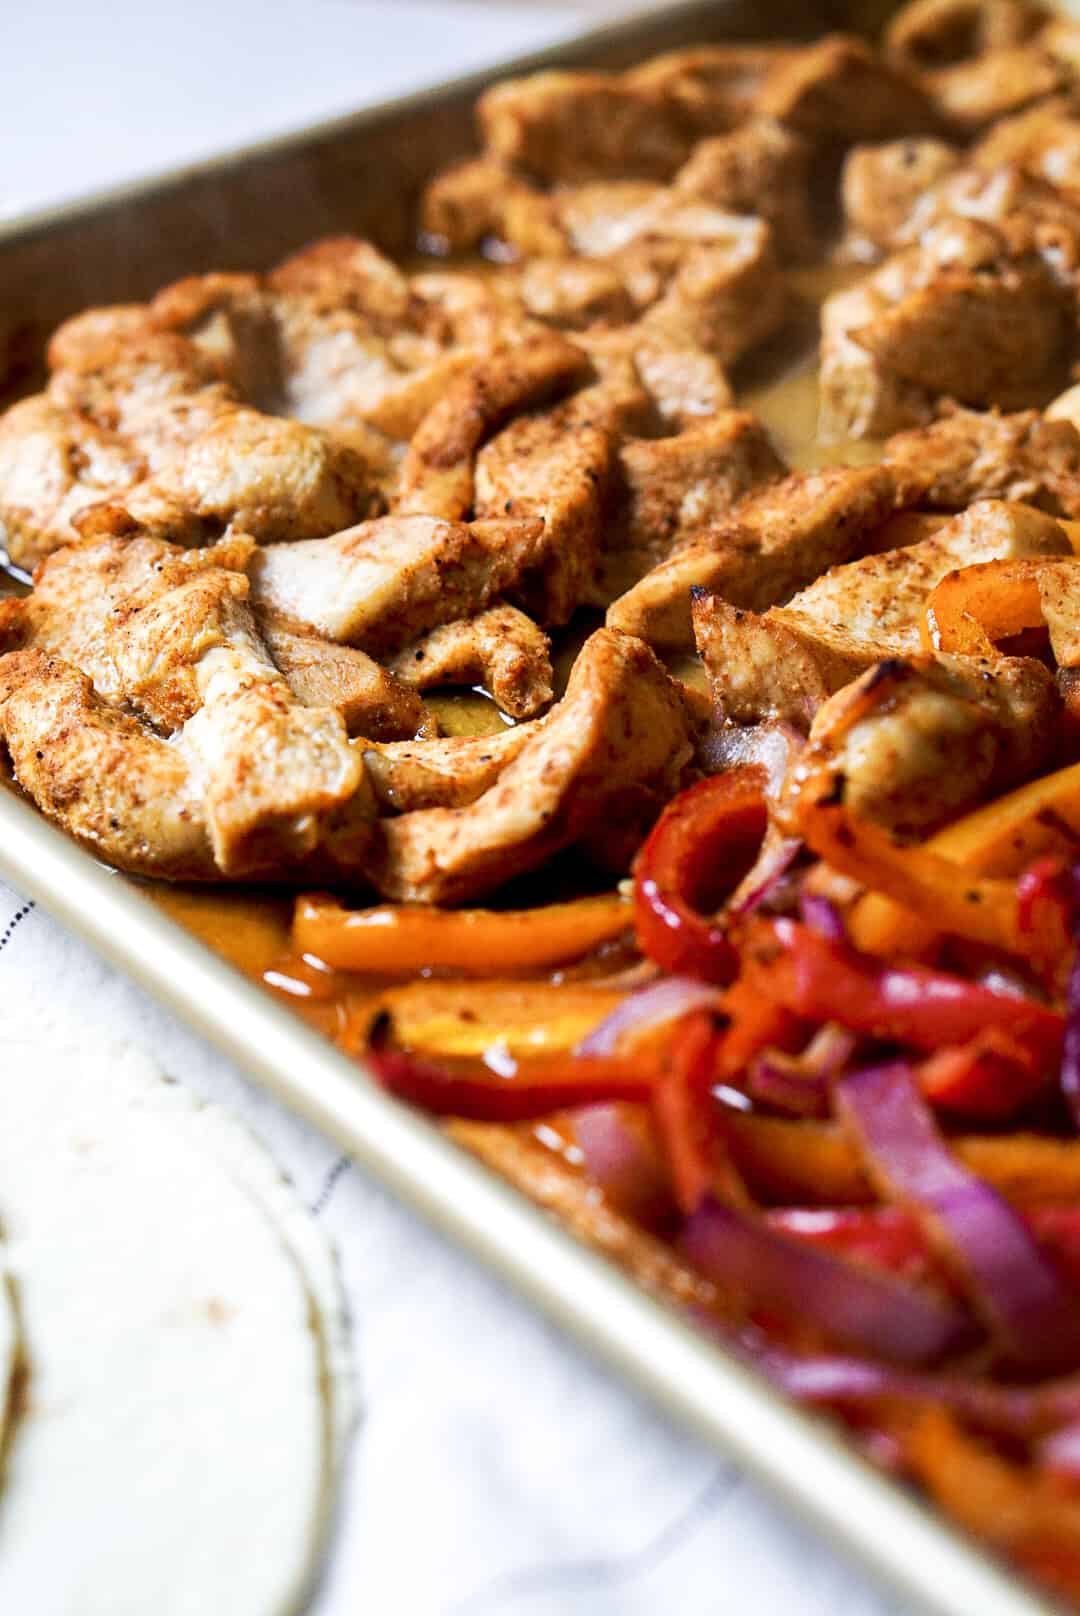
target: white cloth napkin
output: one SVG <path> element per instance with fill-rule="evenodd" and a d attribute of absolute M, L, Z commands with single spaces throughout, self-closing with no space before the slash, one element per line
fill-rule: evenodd
<path fill-rule="evenodd" d="M 352 1313 L 363 1415 L 351 1452 L 333 1548 L 313 1616 L 657 1616 L 902 1616 L 863 1577 L 787 1517 L 726 1461 L 682 1433 L 608 1376 L 466 1256 L 453 1249 L 138 989 L 37 909 L 0 884 L 0 1030 L 3 1003 L 61 997 L 74 1025 L 148 1046 L 169 1074 L 236 1111 L 260 1135 L 325 1221 L 338 1245 Z M 21 1609 L 51 1616 L 37 1609 L 29 1589 Z"/>

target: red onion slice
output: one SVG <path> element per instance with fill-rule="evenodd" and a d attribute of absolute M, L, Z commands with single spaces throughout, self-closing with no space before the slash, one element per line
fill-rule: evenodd
<path fill-rule="evenodd" d="M 790 1058 L 774 1051 L 766 1051 L 752 1059 L 746 1078 L 746 1090 L 752 1099 L 788 1115 L 822 1119 L 830 1113 L 830 1089 L 825 1079 L 800 1066 L 798 1057 Z"/>
<path fill-rule="evenodd" d="M 1079 946 L 1069 976 L 1066 1001 L 1067 1007 L 1060 1073 L 1060 1086 L 1075 1124 L 1080 1129 L 1080 948 Z"/>
<path fill-rule="evenodd" d="M 579 1043 L 575 1051 L 579 1055 L 606 1055 L 614 1053 L 625 1040 L 632 1045 L 631 1033 L 638 1035 L 660 1028 L 697 1010 L 719 1008 L 723 1002 L 722 989 L 690 977 L 670 976 L 656 981 L 627 997 Z"/>
<path fill-rule="evenodd" d="M 671 1192 L 664 1166 L 658 1151 L 642 1128 L 635 1127 L 627 1108 L 617 1103 L 600 1104 L 575 1109 L 567 1119 L 588 1176 L 620 1211 L 647 1225 L 672 1208 Z"/>
<path fill-rule="evenodd" d="M 728 901 L 727 910 L 729 914 L 741 916 L 753 913 L 769 898 L 791 866 L 803 846 L 801 839 L 782 837 L 769 828 L 757 859 Z"/>
<path fill-rule="evenodd" d="M 1074 1420 L 1051 1435 L 1040 1447 L 1039 1458 L 1043 1468 L 1056 1475 L 1073 1482 L 1080 1481 L 1080 1420 Z"/>
<path fill-rule="evenodd" d="M 802 921 L 830 942 L 842 945 L 848 942 L 847 931 L 840 911 L 830 899 L 820 894 L 803 893 L 800 899 L 800 910 Z"/>
<path fill-rule="evenodd" d="M 1041 1368 L 1080 1364 L 1080 1298 L 1071 1292 L 1019 1216 L 998 1193 L 959 1164 L 940 1133 L 907 1063 L 899 1061 L 865 1070 L 843 1081 L 834 1092 L 838 1107 L 857 1132 L 872 1173 L 892 1196 L 906 1202 L 928 1225 L 928 1235 L 953 1256 L 969 1283 L 972 1299 L 1015 1362 Z"/>
<path fill-rule="evenodd" d="M 752 1307 L 774 1311 L 818 1327 L 831 1338 L 890 1361 L 915 1365 L 933 1360 L 971 1341 L 974 1333 L 969 1317 L 952 1302 L 780 1235 L 757 1218 L 706 1198 L 685 1226 L 681 1246 L 690 1261 L 721 1287 L 734 1287 L 745 1295 Z"/>

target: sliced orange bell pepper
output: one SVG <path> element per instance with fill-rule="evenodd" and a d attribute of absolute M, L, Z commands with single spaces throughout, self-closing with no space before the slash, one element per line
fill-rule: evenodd
<path fill-rule="evenodd" d="M 997 656 L 994 642 L 1042 625 L 1044 621 L 1038 576 L 1040 562 L 1036 557 L 975 564 L 952 571 L 942 578 L 926 599 L 921 626 L 921 636 L 926 650 L 981 657 Z"/>
<path fill-rule="evenodd" d="M 495 1045 L 517 1058 L 570 1051 L 623 1001 L 623 993 L 577 983 L 421 981 L 383 991 L 376 1004 L 391 1017 L 394 1043 L 418 1052 L 446 1058 L 480 1058 Z"/>
<path fill-rule="evenodd" d="M 380 976 L 411 975 L 428 968 L 449 970 L 456 976 L 490 976 L 494 971 L 541 970 L 581 956 L 628 930 L 633 922 L 631 908 L 620 896 L 611 893 L 522 911 L 476 909 L 442 910 L 426 906 L 390 904 L 350 911 L 328 896 L 306 895 L 297 899 L 293 922 L 293 946 L 299 954 L 311 954 L 337 970 Z"/>
<path fill-rule="evenodd" d="M 973 874 L 1016 875 L 1045 852 L 1074 852 L 1080 839 L 1080 764 L 1074 764 L 1025 785 L 963 817 L 930 838 L 921 851 Z M 940 916 L 921 919 L 908 899 L 910 895 L 895 889 L 888 897 L 883 887 L 860 898 L 848 917 L 852 938 L 861 949 L 878 954 L 915 953 L 932 941 L 942 923 Z"/>
<path fill-rule="evenodd" d="M 833 868 L 900 904 L 933 928 L 1014 953 L 1028 953 L 1031 940 L 1021 927 L 1016 886 L 1012 881 L 970 874 L 929 846 L 900 846 L 885 830 L 852 814 L 831 788 L 806 787 L 801 795 L 800 828 L 808 846 Z M 856 932 L 856 941 L 863 946 L 862 936 Z"/>

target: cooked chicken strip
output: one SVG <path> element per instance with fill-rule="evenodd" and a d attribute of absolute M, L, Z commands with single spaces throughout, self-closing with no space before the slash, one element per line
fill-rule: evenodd
<path fill-rule="evenodd" d="M 371 485 L 366 465 L 354 451 L 317 429 L 237 406 L 223 412 L 211 427 L 188 445 L 186 451 L 163 466 L 153 481 L 136 486 L 123 497 L 128 513 L 146 531 L 181 543 L 203 544 L 232 525 L 262 541 L 304 539 L 337 532 L 380 507 L 381 500 Z"/>
<path fill-rule="evenodd" d="M 550 180 L 568 181 L 628 174 L 668 177 L 690 153 L 693 137 L 673 100 L 661 91 L 632 86 L 619 76 L 597 73 L 550 71 L 500 83 L 482 95 L 476 110 L 485 145 L 498 160 Z"/>
<path fill-rule="evenodd" d="M 422 690 L 440 684 L 483 685 L 503 712 L 518 720 L 532 718 L 550 703 L 554 692 L 549 639 L 533 621 L 515 608 L 504 604 L 491 607 L 476 616 L 436 628 L 422 640 L 398 653 L 389 666 L 400 682 Z"/>
<path fill-rule="evenodd" d="M 786 786 L 781 811 L 785 821 L 796 824 L 802 784 L 825 767 L 835 773 L 850 811 L 902 835 L 923 835 L 976 804 L 992 798 L 1035 772 L 1048 756 L 1060 709 L 1052 675 L 1041 663 L 1028 659 L 1002 659 L 994 663 L 993 676 L 975 659 L 952 657 L 881 661 L 822 705 Z"/>
<path fill-rule="evenodd" d="M 901 70 L 890 68 L 860 39 L 840 34 L 829 36 L 801 50 L 790 52 L 770 73 L 755 104 L 758 112 L 816 139 L 839 142 L 883 140 L 906 134 L 937 131 L 942 119 L 921 87 Z"/>
<path fill-rule="evenodd" d="M 311 625 L 332 640 L 382 655 L 394 652 L 434 628 L 480 610 L 515 586 L 544 556 L 543 524 L 529 520 L 478 521 L 467 525 L 443 521 L 427 516 L 394 516 L 366 523 L 325 539 L 261 548 L 252 556 L 249 570 L 256 607 L 273 608 L 298 622 Z"/>
<path fill-rule="evenodd" d="M 424 419 L 414 435 L 401 470 L 395 509 L 402 515 L 421 513 L 456 521 L 468 516 L 473 503 L 474 458 L 485 438 L 498 429 L 508 415 L 564 391 L 583 377 L 589 365 L 582 351 L 553 332 L 491 354 L 449 388 Z"/>
<path fill-rule="evenodd" d="M 200 784 L 183 756 L 174 747 L 98 696 L 87 677 L 69 664 L 34 648 L 0 657 L 0 739 L 10 759 L 15 778 L 42 811 L 99 856 L 131 872 L 175 879 L 208 879 L 216 874 L 205 822 Z"/>
<path fill-rule="evenodd" d="M 303 625 L 291 623 L 272 610 L 256 612 L 258 632 L 296 699 L 305 706 L 334 708 L 341 716 L 349 734 L 383 742 L 403 739 L 430 732 L 434 721 L 413 689 L 366 654 L 354 648 L 332 643 Z"/>
<path fill-rule="evenodd" d="M 388 743 L 362 750 L 366 771 L 381 807 L 399 814 L 427 808 L 459 808 L 475 801 L 495 783 L 502 772 L 523 749 L 536 729 L 536 722 L 526 722 L 492 735 L 441 737 L 413 742 Z"/>
<path fill-rule="evenodd" d="M 673 180 L 671 190 L 677 196 L 696 199 L 738 214 L 757 214 L 770 224 L 779 255 L 786 259 L 804 259 L 812 254 L 818 241 L 812 211 L 810 183 L 814 146 L 800 135 L 769 118 L 753 118 L 732 131 L 700 142 Z"/>
<path fill-rule="evenodd" d="M 195 556 L 145 538 L 127 543 L 106 540 L 56 553 L 40 570 L 34 595 L 20 604 L 21 636 L 38 654 L 61 651 L 76 682 L 65 680 L 66 699 L 95 731 L 119 732 L 101 716 L 99 702 L 122 703 L 155 730 L 174 738 L 176 754 L 185 759 L 191 778 L 182 800 L 196 790 L 215 866 L 222 875 L 233 877 L 294 867 L 315 854 L 356 867 L 367 838 L 371 807 L 359 754 L 349 746 L 340 715 L 330 707 L 307 707 L 297 700 L 267 652 L 252 617 L 243 565 L 253 541 L 239 538 Z M 47 799 L 55 804 L 79 756 L 62 753 L 60 785 L 42 770 L 35 773 Z M 134 750 L 133 770 L 155 754 L 141 742 Z M 23 693 L 24 724 L 33 723 L 33 693 Z M 79 692 L 84 675 L 94 681 L 93 700 Z M 157 855 L 149 841 L 140 869 Z M 129 856 L 121 840 L 115 857 Z"/>
<path fill-rule="evenodd" d="M 930 425 L 896 435 L 884 445 L 883 462 L 893 471 L 912 503 L 959 511 L 973 501 L 987 499 L 1019 500 L 1059 516 L 1080 517 L 1080 435 L 1074 422 L 1058 411 L 1058 400 L 1045 417 L 1034 411 L 1003 414 L 952 408 Z"/>
<path fill-rule="evenodd" d="M 914 73 L 953 65 L 991 51 L 1023 42 L 1040 28 L 1046 17 L 1045 7 L 1030 0 L 911 0 L 889 21 L 884 36 L 884 47 L 889 56 L 899 65 Z"/>
<path fill-rule="evenodd" d="M 998 119 L 1010 115 L 1067 87 L 1068 76 L 1062 64 L 1035 39 L 1029 42 L 988 52 L 976 59 L 934 71 L 923 76 L 922 82 L 942 118 L 961 135 L 969 138 Z"/>
<path fill-rule="evenodd" d="M 681 548 L 609 607 L 608 626 L 638 634 L 656 645 L 689 649 L 693 643 L 690 590 L 696 586 L 714 590 L 733 605 L 759 611 L 784 600 L 827 567 L 852 558 L 870 547 L 871 536 L 892 510 L 896 495 L 893 479 L 882 468 L 839 468 L 808 474 L 796 474 L 751 492 L 733 508 L 730 521 Z"/>
<path fill-rule="evenodd" d="M 581 421 L 573 400 L 548 413 L 520 416 L 501 430 L 478 454 L 475 465 L 475 507 L 477 518 L 541 519 L 544 534 L 535 566 L 515 581 L 512 592 L 538 620 L 546 624 L 563 624 L 589 595 L 599 557 L 603 524 L 613 495 L 616 460 L 613 434 L 589 419 Z"/>
<path fill-rule="evenodd" d="M 692 750 L 689 723 L 676 687 L 644 643 L 602 628 L 587 641 L 575 663 L 566 694 L 549 715 L 532 726 L 528 742 L 490 788 L 465 808 L 421 810 L 381 822 L 372 879 L 385 896 L 398 900 L 452 903 L 474 898 L 584 837 L 598 824 L 626 820 L 644 825 L 676 788 Z"/>
<path fill-rule="evenodd" d="M 786 470 L 759 421 L 749 412 L 725 410 L 670 437 L 629 440 L 619 450 L 619 501 L 606 530 L 595 601 L 605 607 L 702 530 L 716 526 L 754 485 L 782 476 Z"/>
<path fill-rule="evenodd" d="M 307 708 L 296 702 L 280 673 L 264 671 L 236 646 L 215 646 L 202 656 L 196 669 L 203 705 L 185 726 L 178 743 L 204 781 L 203 800 L 215 863 L 225 877 L 237 878 L 281 871 L 323 854 L 328 863 L 353 871 L 360 870 L 369 840 L 373 803 L 359 754 L 349 743 L 339 714 L 328 708 Z"/>
<path fill-rule="evenodd" d="M 950 396 L 969 404 L 1017 407 L 1044 399 L 1058 386 L 1074 340 L 1073 293 L 1035 251 L 1013 251 L 1005 234 L 985 221 L 955 217 L 926 230 L 920 245 L 893 256 L 862 285 L 827 299 L 822 315 L 822 429 L 830 436 L 884 435 L 930 418 L 935 396 Z"/>
<path fill-rule="evenodd" d="M 958 149 L 944 141 L 930 136 L 910 137 L 882 144 L 854 147 L 845 160 L 842 178 L 842 202 L 849 247 L 862 258 L 872 251 L 892 251 L 910 243 L 918 209 L 935 183 L 959 167 L 962 160 Z M 928 200 L 931 211 L 935 200 L 932 194 Z"/>
<path fill-rule="evenodd" d="M 14 563 L 30 571 L 44 555 L 77 537 L 71 519 L 104 497 L 129 488 L 146 475 L 146 463 L 119 437 L 72 410 L 57 405 L 43 394 L 20 401 L 0 418 L 0 542 Z"/>
<path fill-rule="evenodd" d="M 779 718 L 805 728 L 826 698 L 884 657 L 918 656 L 923 609 L 930 590 L 952 569 L 992 560 L 1036 556 L 1061 556 L 1071 554 L 1065 533 L 1051 518 L 1022 505 L 986 502 L 953 519 L 930 537 L 902 548 L 878 553 L 831 569 L 784 605 L 759 616 L 731 606 L 717 596 L 699 592 L 692 603 L 696 643 L 704 661 L 716 707 L 727 719 L 744 724 Z"/>
<path fill-rule="evenodd" d="M 241 535 L 202 551 L 183 551 L 155 539 L 105 537 L 55 552 L 37 571 L 34 592 L 19 604 L 19 632 L 10 624 L 4 645 L 33 645 L 57 655 L 91 676 L 99 693 L 112 700 L 124 700 L 164 733 L 174 733 L 199 707 L 201 699 L 192 670 L 193 652 L 239 637 L 268 669 L 277 665 L 301 705 L 337 708 L 350 730 L 381 740 L 412 736 L 431 723 L 419 698 L 363 653 L 335 645 L 269 611 L 252 623 L 247 611 L 248 581 L 245 573 L 254 545 Z"/>

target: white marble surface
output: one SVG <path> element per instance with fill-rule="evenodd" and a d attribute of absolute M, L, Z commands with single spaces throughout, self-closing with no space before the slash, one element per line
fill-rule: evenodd
<path fill-rule="evenodd" d="M 663 1420 L 595 1367 L 468 1259 L 447 1246 L 163 1011 L 40 912 L 0 886 L 0 1003 L 46 981 L 56 984 L 75 1021 L 148 1043 L 172 1074 L 244 1115 L 277 1154 L 338 1239 L 353 1313 L 365 1416 L 355 1443 L 334 1551 L 316 1610 L 319 1616 L 504 1616 L 901 1616 L 864 1579 L 780 1512 L 731 1466 Z M 420 0 L 312 0 L 308 3 L 190 0 L 167 11 L 120 0 L 109 9 L 47 3 L 20 7 L 0 1 L 0 217 L 35 208 L 462 71 L 575 31 L 584 13 L 623 12 L 627 7 Z"/>

